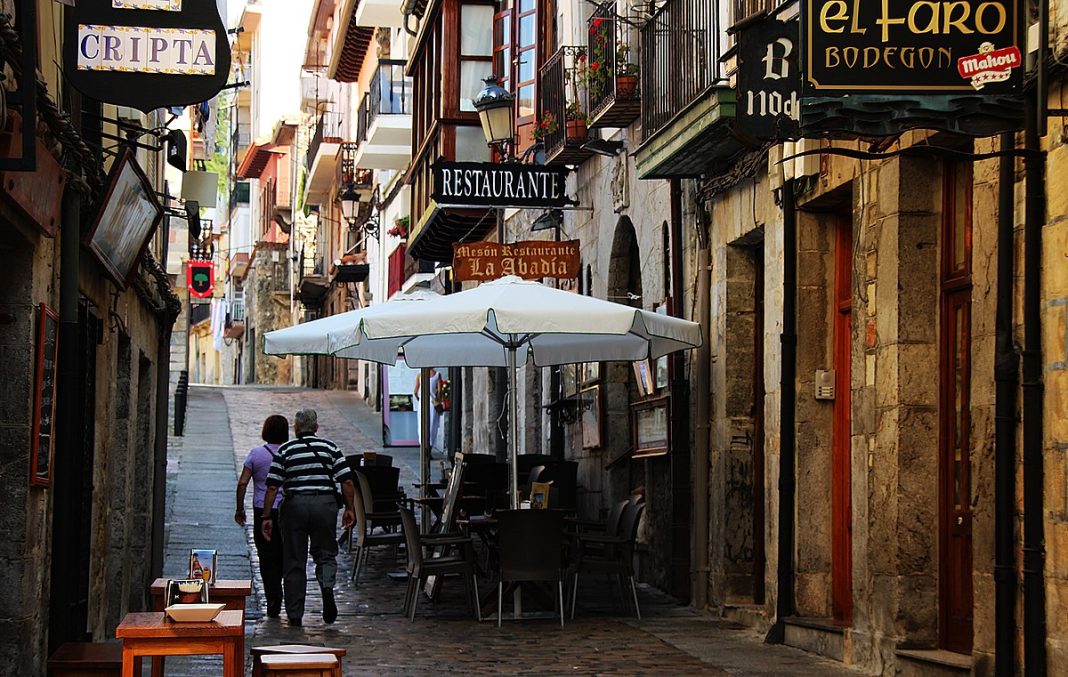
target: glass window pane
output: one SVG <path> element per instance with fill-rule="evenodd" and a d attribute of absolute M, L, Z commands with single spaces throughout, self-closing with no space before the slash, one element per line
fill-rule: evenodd
<path fill-rule="evenodd" d="M 519 12 L 525 12 L 535 10 L 536 0 L 519 0 L 519 6 L 518 8 Z"/>
<path fill-rule="evenodd" d="M 518 46 L 528 46 L 534 44 L 536 32 L 536 15 L 532 14 L 519 18 Z"/>
<path fill-rule="evenodd" d="M 491 56 L 493 48 L 493 8 L 489 6 L 469 5 L 463 5 L 461 19 L 461 54 L 471 56 Z"/>
<path fill-rule="evenodd" d="M 518 68 L 518 82 L 526 82 L 534 80 L 535 74 L 536 50 L 532 49 L 525 50 L 527 51 L 520 52 Z"/>
<path fill-rule="evenodd" d="M 474 111 L 473 100 L 485 85 L 484 80 L 492 74 L 492 63 L 487 61 L 461 61 L 460 76 L 460 111 Z"/>
<path fill-rule="evenodd" d="M 517 96 L 517 113 L 519 117 L 524 117 L 534 115 L 535 111 L 535 90 L 533 85 L 528 85 L 519 89 Z"/>
<path fill-rule="evenodd" d="M 456 131 L 456 162 L 490 162 L 490 150 L 481 126 L 457 126 Z"/>

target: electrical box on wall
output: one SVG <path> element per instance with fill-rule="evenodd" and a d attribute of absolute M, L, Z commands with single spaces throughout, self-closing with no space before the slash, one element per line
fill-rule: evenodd
<path fill-rule="evenodd" d="M 835 370 L 816 370 L 815 377 L 814 398 L 817 400 L 822 400 L 826 401 L 835 399 Z"/>

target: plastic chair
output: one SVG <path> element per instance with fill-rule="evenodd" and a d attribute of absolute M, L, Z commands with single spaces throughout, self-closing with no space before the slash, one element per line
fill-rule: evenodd
<path fill-rule="evenodd" d="M 499 570 L 497 614 L 499 628 L 502 620 L 503 589 L 505 580 L 512 583 L 542 581 L 555 581 L 557 585 L 561 628 L 564 623 L 563 576 L 561 565 L 561 552 L 563 540 L 563 513 L 551 510 L 505 510 L 497 512 L 498 528 L 498 558 Z"/>
<path fill-rule="evenodd" d="M 421 535 L 412 511 L 402 507 L 400 511 L 403 534 L 406 544 L 408 560 L 407 567 L 408 578 L 403 611 L 414 622 L 419 596 L 419 589 L 429 576 L 442 576 L 450 574 L 458 574 L 464 579 L 469 599 L 475 608 L 476 618 L 480 623 L 482 619 L 478 591 L 475 567 L 470 554 L 470 538 L 451 534 L 441 534 L 433 536 Z M 465 546 L 465 552 L 457 556 L 445 556 L 433 558 L 424 558 L 423 548 L 433 546 L 451 546 Z"/>
<path fill-rule="evenodd" d="M 373 547 L 389 545 L 396 546 L 404 542 L 403 534 L 393 532 L 381 533 L 371 533 L 369 522 L 365 508 L 365 502 L 361 499 L 354 501 L 355 523 L 350 529 L 350 552 L 355 546 L 355 558 L 350 576 L 350 580 L 354 582 L 354 587 L 358 586 L 360 574 L 367 550 Z"/>
<path fill-rule="evenodd" d="M 574 619 L 578 588 L 579 573 L 588 573 L 626 577 L 629 581 L 637 619 L 641 620 L 640 609 L 637 597 L 633 565 L 633 556 L 637 532 L 645 504 L 628 502 L 623 509 L 618 534 L 591 535 L 580 535 L 578 539 L 578 558 L 575 564 L 571 603 L 571 615 Z M 599 547 L 596 552 L 587 546 L 594 544 Z"/>

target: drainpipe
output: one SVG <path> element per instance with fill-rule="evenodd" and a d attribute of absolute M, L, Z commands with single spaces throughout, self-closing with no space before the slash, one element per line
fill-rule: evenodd
<path fill-rule="evenodd" d="M 781 340 L 782 359 L 780 389 L 780 462 L 778 488 L 779 492 L 776 619 L 764 640 L 769 643 L 783 643 L 785 639 L 785 619 L 795 614 L 793 558 L 795 545 L 795 509 L 796 439 L 795 434 L 797 346 L 797 226 L 794 193 L 795 179 L 786 179 L 782 189 L 783 234 L 783 325 Z"/>
<path fill-rule="evenodd" d="M 1023 289 L 1024 348 L 1022 354 L 1023 440 L 1023 479 L 1024 535 L 1023 558 L 1024 612 L 1024 663 L 1028 677 L 1044 677 L 1046 673 L 1046 639 L 1044 559 L 1043 484 L 1044 478 L 1043 455 L 1043 422 L 1044 388 L 1042 375 L 1041 328 L 1041 284 L 1042 230 L 1045 219 L 1045 155 L 1041 150 L 1038 127 L 1038 92 L 1032 91 L 1027 97 L 1027 104 L 1024 139 L 1026 153 L 1024 161 L 1025 174 L 1024 272 Z"/>
<path fill-rule="evenodd" d="M 689 404 L 690 384 L 686 376 L 686 359 L 684 351 L 678 351 L 671 357 L 673 364 L 671 390 L 671 442 L 670 467 L 672 492 L 671 537 L 671 583 L 673 595 L 686 602 L 692 600 L 693 588 L 692 574 L 693 560 L 691 533 L 694 529 L 692 495 L 696 488 L 692 481 L 691 438 L 691 413 Z M 683 241 L 683 195 L 681 179 L 672 179 L 670 183 L 670 280 L 673 316 L 684 318 Z"/>
<path fill-rule="evenodd" d="M 707 608 L 708 601 L 709 539 L 709 496 L 708 492 L 710 424 L 711 420 L 709 367 L 710 361 L 710 258 L 708 233 L 703 226 L 698 228 L 699 247 L 697 257 L 696 321 L 700 324 L 702 335 L 702 346 L 696 350 L 694 359 L 695 385 L 695 411 L 697 419 L 694 426 L 693 500 L 694 510 L 693 520 L 694 528 L 694 606 L 699 609 Z"/>
<path fill-rule="evenodd" d="M 1018 385 L 1019 356 L 1014 349 L 1012 336 L 1014 269 L 1014 157 L 1007 155 L 1000 158 L 999 167 L 995 363 L 994 370 L 995 387 L 995 568 L 995 674 L 999 677 L 1011 677 L 1015 671 L 1016 613 L 1016 572 L 1014 526 L 1016 515 L 1015 502 L 1016 428 L 1016 392 Z M 1006 154 L 1014 149 L 1015 142 L 1013 133 L 1001 134 L 1000 150 Z"/>

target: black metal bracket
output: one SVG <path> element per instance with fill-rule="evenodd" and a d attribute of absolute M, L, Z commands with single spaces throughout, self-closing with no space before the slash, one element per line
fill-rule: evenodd
<path fill-rule="evenodd" d="M 8 105 L 19 106 L 22 119 L 22 143 L 21 156 L 17 158 L 0 158 L 0 171 L 33 172 L 37 167 L 37 151 L 36 140 L 37 118 L 37 83 L 36 78 L 37 46 L 37 33 L 36 0 L 18 0 L 17 28 L 21 44 L 21 52 L 19 61 L 18 90 L 6 93 Z"/>

